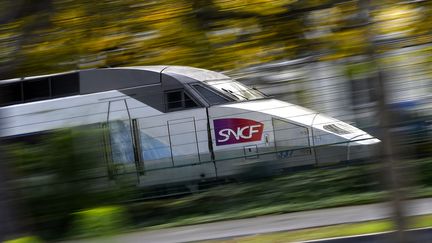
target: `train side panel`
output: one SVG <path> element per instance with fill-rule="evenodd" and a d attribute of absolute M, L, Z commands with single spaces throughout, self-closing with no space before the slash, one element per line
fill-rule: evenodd
<path fill-rule="evenodd" d="M 1 135 L 5 137 L 42 131 L 47 131 L 67 127 L 74 127 L 83 125 L 107 122 L 108 118 L 112 120 L 116 118 L 123 119 L 128 119 L 125 102 L 136 109 L 138 107 L 149 116 L 157 115 L 162 113 L 155 109 L 133 99 L 117 91 L 109 91 L 102 93 L 72 96 L 68 97 L 15 105 L 1 108 L 1 118 L 4 125 L 2 129 L 3 131 Z M 110 113 L 111 118 L 107 114 Z"/>
<path fill-rule="evenodd" d="M 218 176 L 224 176 L 257 172 L 272 174 L 290 167 L 309 165 L 316 164 L 314 152 L 312 146 L 312 133 L 310 125 L 297 122 L 284 117 L 290 111 L 290 107 L 283 107 L 273 112 L 268 112 L 282 104 L 272 104 L 272 100 L 266 101 L 253 101 L 240 104 L 211 107 L 210 112 L 211 127 L 213 138 L 213 145 L 216 161 Z M 266 105 L 270 105 L 273 109 L 264 109 Z"/>
<path fill-rule="evenodd" d="M 244 174 L 258 167 L 262 168 L 267 161 L 273 161 L 275 157 L 274 135 L 271 116 L 262 113 L 249 111 L 236 108 L 222 107 L 211 107 L 209 110 L 210 123 L 212 136 L 212 141 L 215 157 L 218 176 L 227 176 L 237 174 Z"/>
<path fill-rule="evenodd" d="M 179 182 L 204 180 L 216 177 L 215 166 L 211 159 L 208 143 L 207 121 L 206 108 L 198 108 L 151 116 L 146 116 L 145 111 L 133 110 L 132 116 L 138 122 L 138 135 L 140 138 L 141 157 L 144 169 L 144 174 L 140 176 L 140 183 L 143 185 L 154 185 Z"/>

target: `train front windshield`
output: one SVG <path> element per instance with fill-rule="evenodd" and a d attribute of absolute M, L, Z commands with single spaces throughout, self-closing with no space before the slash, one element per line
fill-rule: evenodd
<path fill-rule="evenodd" d="M 221 92 L 237 100 L 241 101 L 248 100 L 252 100 L 265 98 L 261 93 L 238 82 L 233 80 L 214 80 L 212 81 L 207 81 L 206 84 L 207 84 Z"/>

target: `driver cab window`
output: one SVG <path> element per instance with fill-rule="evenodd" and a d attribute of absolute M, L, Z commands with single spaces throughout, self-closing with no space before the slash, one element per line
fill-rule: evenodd
<path fill-rule="evenodd" d="M 189 96 L 184 90 L 178 90 L 174 91 L 171 91 L 166 93 L 166 107 L 167 111 L 181 110 L 182 109 L 197 107 L 198 106 L 196 102 L 190 98 L 190 94 Z"/>
<path fill-rule="evenodd" d="M 205 87 L 198 84 L 193 85 L 193 87 L 208 103 L 212 105 L 225 103 L 229 101 L 229 100 L 221 96 L 209 89 Z"/>

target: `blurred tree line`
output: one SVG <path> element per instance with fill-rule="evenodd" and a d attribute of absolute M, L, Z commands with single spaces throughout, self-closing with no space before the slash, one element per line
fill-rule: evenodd
<path fill-rule="evenodd" d="M 217 70 L 236 69 L 271 61 L 311 56 L 319 60 L 337 60 L 349 57 L 366 55 L 373 41 L 378 53 L 401 47 L 430 43 L 432 34 L 429 27 L 432 23 L 432 2 L 419 0 L 389 0 L 371 1 L 371 14 L 361 8 L 363 0 L 159 0 L 102 0 L 98 1 L 64 0 L 0 0 L 0 79 L 51 73 L 77 69 L 104 67 L 147 65 L 185 65 Z M 23 222 L 40 230 L 56 225 L 55 229 L 69 227 L 71 213 L 86 207 L 98 206 L 101 201 L 109 202 L 127 198 L 124 188 L 98 187 L 86 187 L 77 181 L 88 176 L 88 171 L 95 173 L 94 177 L 104 178 L 104 167 L 66 152 L 71 151 L 73 135 L 65 131 L 61 136 L 53 138 L 41 147 L 9 149 L 22 159 L 16 162 L 13 173 L 22 179 L 14 181 L 13 188 L 17 187 L 24 202 L 23 207 L 28 209 L 23 217 L 31 218 L 33 222 Z M 350 65 L 347 70 L 349 76 L 358 76 L 371 68 L 364 65 Z M 30 185 L 41 186 L 49 183 L 55 186 L 41 190 L 24 187 Z M 374 33 L 373 37 L 368 36 L 371 29 Z M 0 178 L 5 178 L 1 169 Z"/>
<path fill-rule="evenodd" d="M 93 2 L 74 0 L 18 0 L 14 1 L 0 0 L 0 79 L 49 73 L 85 68 L 164 64 L 175 65 L 187 65 L 217 70 L 227 70 L 275 60 L 311 56 L 326 60 L 330 60 L 363 54 L 368 44 L 366 33 L 370 20 L 374 21 L 374 30 L 378 37 L 375 41 L 379 44 L 386 43 L 385 48 L 428 43 L 431 37 L 431 32 L 428 26 L 432 23 L 432 3 L 428 1 L 401 1 L 393 0 L 373 1 L 371 16 L 366 16 L 360 8 L 359 0 L 282 0 L 276 1 L 262 0 L 104 0 Z"/>

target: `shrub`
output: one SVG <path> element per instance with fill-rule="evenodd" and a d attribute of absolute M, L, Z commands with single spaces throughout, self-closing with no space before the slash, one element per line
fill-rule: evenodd
<path fill-rule="evenodd" d="M 104 207 L 99 207 L 91 209 L 81 211 L 71 214 L 74 218 L 72 229 L 72 234 L 76 236 L 83 236 L 87 237 L 100 236 L 110 235 L 119 233 L 127 227 L 129 220 L 126 210 L 122 207 L 118 206 L 106 206 Z"/>
<path fill-rule="evenodd" d="M 135 195 L 135 185 L 111 181 L 108 173 L 106 162 L 103 158 L 104 149 L 101 143 L 103 136 L 103 130 L 92 127 L 77 127 L 52 131 L 46 134 L 41 134 L 32 139 L 27 139 L 35 143 L 20 142 L 10 144 L 9 149 L 11 160 L 11 169 L 14 173 L 14 177 L 11 183 L 16 189 L 20 205 L 25 208 L 27 213 L 23 222 L 29 223 L 28 227 L 32 229 L 42 238 L 52 240 L 64 237 L 70 228 L 72 221 L 72 213 L 89 208 L 94 208 L 102 205 L 113 204 L 126 200 Z"/>
<path fill-rule="evenodd" d="M 24 236 L 26 237 L 21 237 L 16 239 L 4 241 L 4 243 L 42 243 L 43 241 L 37 237 L 35 236 Z"/>

